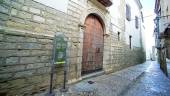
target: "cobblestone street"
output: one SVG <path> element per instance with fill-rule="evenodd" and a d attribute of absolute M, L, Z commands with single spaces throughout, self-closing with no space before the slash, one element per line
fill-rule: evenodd
<path fill-rule="evenodd" d="M 145 72 L 140 78 L 136 80 L 130 88 L 129 90 L 125 91 L 123 96 L 170 96 L 170 79 L 165 76 L 159 68 L 159 65 L 155 62 L 150 62 L 150 64 Z M 168 64 L 168 69 L 170 72 L 170 64 Z"/>
<path fill-rule="evenodd" d="M 69 86 L 69 92 L 65 93 L 62 93 L 57 90 L 55 90 L 56 96 L 170 96 L 170 79 L 165 76 L 159 68 L 159 65 L 154 61 L 148 61 L 143 64 L 136 65 L 114 73 L 106 75 L 102 75 L 97 77 L 90 78 Z M 37 96 L 43 95 L 46 93 L 41 93 L 43 94 L 34 95 Z M 170 67 L 168 67 L 169 69 L 170 71 Z"/>

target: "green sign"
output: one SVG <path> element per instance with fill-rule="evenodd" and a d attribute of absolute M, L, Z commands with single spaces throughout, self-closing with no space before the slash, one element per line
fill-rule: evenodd
<path fill-rule="evenodd" d="M 66 55 L 67 43 L 66 38 L 63 34 L 59 33 L 58 32 L 55 36 L 55 59 L 54 57 L 55 61 L 54 59 L 55 63 L 56 64 L 65 64 L 66 62 Z"/>

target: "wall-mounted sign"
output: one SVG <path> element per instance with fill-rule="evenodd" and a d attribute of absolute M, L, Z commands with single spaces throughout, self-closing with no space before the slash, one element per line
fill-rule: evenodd
<path fill-rule="evenodd" d="M 66 91 L 67 91 L 66 87 L 67 75 L 66 77 L 67 73 L 67 63 L 66 56 L 67 58 L 66 54 L 67 44 L 67 39 L 63 33 L 58 33 L 60 32 L 56 33 L 55 34 L 55 35 L 53 39 L 53 47 L 52 56 L 52 60 L 51 64 L 52 62 L 51 71 L 50 81 L 50 85 L 49 89 L 50 87 L 48 94 L 47 92 L 47 96 L 55 96 L 55 95 L 52 90 L 53 89 L 52 80 L 53 82 L 54 68 L 55 68 L 54 64 L 64 64 L 64 79 L 63 90 Z"/>
<path fill-rule="evenodd" d="M 55 61 L 54 59 L 55 63 L 56 64 L 62 64 L 66 63 L 66 54 L 67 44 L 66 37 L 61 33 L 56 33 L 55 38 L 56 42 L 55 40 L 56 43 L 55 48 L 55 59 L 54 57 Z"/>

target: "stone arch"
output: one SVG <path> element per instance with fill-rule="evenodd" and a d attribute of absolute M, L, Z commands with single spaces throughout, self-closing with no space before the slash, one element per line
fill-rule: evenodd
<path fill-rule="evenodd" d="M 87 10 L 85 14 L 84 14 L 81 20 L 81 24 L 85 24 L 84 23 L 87 17 L 91 14 L 95 15 L 97 18 L 98 16 L 98 18 L 101 22 L 103 27 L 104 35 L 106 32 L 106 21 L 105 16 L 99 9 L 95 8 L 91 8 L 87 9 Z"/>

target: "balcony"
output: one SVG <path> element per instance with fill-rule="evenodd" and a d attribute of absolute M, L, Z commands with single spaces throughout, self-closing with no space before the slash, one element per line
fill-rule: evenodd
<path fill-rule="evenodd" d="M 96 0 L 106 7 L 110 7 L 112 5 L 112 1 L 110 0 Z"/>

